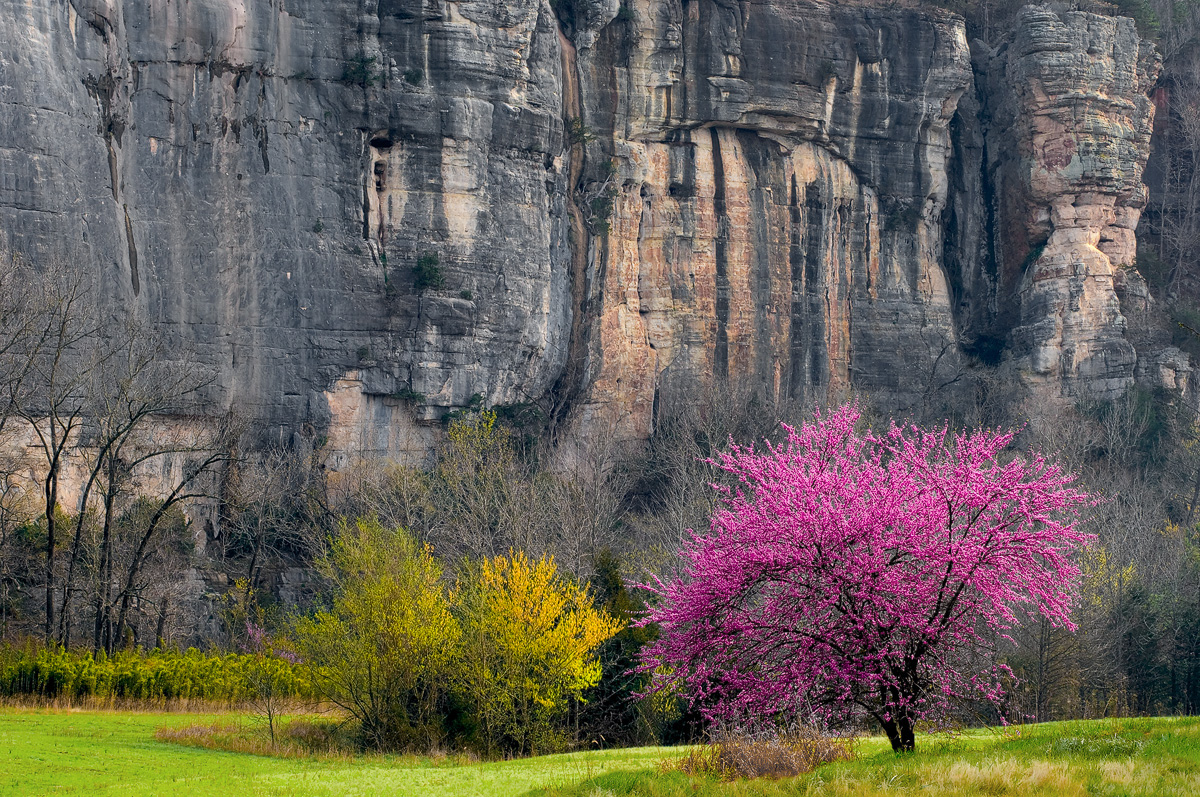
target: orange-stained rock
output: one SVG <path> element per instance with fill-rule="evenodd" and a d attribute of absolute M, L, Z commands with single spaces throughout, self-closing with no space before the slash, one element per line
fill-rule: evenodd
<path fill-rule="evenodd" d="M 532 403 L 581 432 L 614 426 L 625 439 L 649 435 L 657 412 L 724 384 L 772 397 L 816 402 L 861 390 L 882 410 L 927 409 L 948 401 L 967 364 L 1008 362 L 1025 384 L 1050 394 L 1116 396 L 1138 378 L 1179 388 L 1189 368 L 1176 351 L 1135 352 L 1117 295 L 1152 306 L 1130 266 L 1145 192 L 1141 177 L 1152 126 L 1156 57 L 1130 20 L 1031 5 L 995 51 L 971 50 L 962 18 L 932 5 L 801 0 L 469 0 L 291 0 L 287 3 L 0 0 L 0 245 L 32 260 L 77 264 L 90 277 L 101 318 L 137 317 L 161 330 L 180 357 L 215 372 L 196 410 L 212 419 L 233 408 L 255 422 L 263 440 L 329 440 L 332 465 L 357 450 L 403 456 L 438 439 L 441 417 L 464 406 Z"/>
<path fill-rule="evenodd" d="M 585 107 L 595 120 L 614 118 L 612 149 L 621 183 L 609 233 L 590 243 L 597 281 L 588 287 L 596 315 L 590 327 L 585 419 L 618 423 L 629 438 L 645 437 L 653 428 L 655 407 L 726 385 L 758 391 L 763 397 L 821 401 L 853 389 L 866 391 L 884 407 L 910 407 L 921 401 L 935 370 L 951 366 L 959 356 L 944 258 L 943 214 L 949 189 L 950 125 L 961 97 L 974 83 L 962 19 L 938 11 L 851 9 L 801 0 L 752 5 L 743 16 L 709 0 L 688 4 L 686 13 L 668 3 L 635 2 L 627 62 L 605 63 L 603 36 L 593 50 L 579 53 Z M 616 70 L 617 91 L 588 97 L 587 87 L 605 83 L 604 69 Z M 591 159 L 606 155 L 598 145 L 589 146 Z"/>

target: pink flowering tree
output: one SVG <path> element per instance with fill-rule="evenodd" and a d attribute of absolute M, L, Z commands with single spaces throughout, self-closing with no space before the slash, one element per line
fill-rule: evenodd
<path fill-rule="evenodd" d="M 660 638 L 645 649 L 643 667 L 656 673 L 656 689 L 680 689 L 712 717 L 804 719 L 814 713 L 831 719 L 867 714 L 879 723 L 896 751 L 913 750 L 915 721 L 942 715 L 956 698 L 1000 699 L 1007 671 L 980 654 L 997 635 L 1003 636 L 1025 615 L 1041 614 L 1055 625 L 1074 629 L 1070 616 L 1078 570 L 1072 555 L 1091 538 L 1077 527 L 1078 512 L 1090 498 L 1071 486 L 1073 477 L 1040 457 L 1004 458 L 1013 433 L 981 431 L 959 434 L 893 426 L 883 435 L 855 431 L 860 415 L 855 406 L 845 406 L 798 429 L 787 427 L 787 442 L 761 450 L 736 447 L 713 463 L 736 478 L 706 534 L 695 533 L 682 553 L 687 567 L 681 579 L 652 587 L 659 599 L 646 621 L 660 625 Z"/>

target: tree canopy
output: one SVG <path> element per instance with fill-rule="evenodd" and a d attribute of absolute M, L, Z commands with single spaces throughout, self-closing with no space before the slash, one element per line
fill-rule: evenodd
<path fill-rule="evenodd" d="M 807 719 L 813 713 L 830 719 L 867 715 L 880 724 L 896 750 L 913 749 L 915 720 L 941 715 L 955 698 L 1000 700 L 1007 670 L 980 653 L 1027 615 L 1039 615 L 1055 626 L 1073 628 L 1070 616 L 1079 571 L 1073 556 L 1090 539 L 1075 522 L 1089 496 L 1071 487 L 1073 476 L 1039 456 L 1005 458 L 1013 432 L 932 430 L 892 425 L 884 435 L 855 431 L 861 415 L 855 406 L 844 406 L 799 428 L 786 427 L 787 442 L 756 449 L 736 446 L 713 462 L 735 479 L 706 533 L 694 533 L 682 553 L 687 566 L 681 578 L 655 586 L 660 601 L 647 618 L 661 627 L 661 636 L 644 650 L 644 666 L 658 671 L 657 689 L 681 688 L 709 715 L 727 718 Z"/>

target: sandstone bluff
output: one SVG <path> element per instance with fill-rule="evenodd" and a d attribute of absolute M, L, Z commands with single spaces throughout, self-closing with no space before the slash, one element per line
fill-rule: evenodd
<path fill-rule="evenodd" d="M 726 382 L 800 399 L 860 388 L 887 409 L 912 408 L 968 362 L 1005 362 L 1025 384 L 1068 398 L 1119 396 L 1137 379 L 1182 389 L 1189 365 L 1176 349 L 1136 348 L 1127 317 L 1150 298 L 1133 265 L 1149 147 L 1158 57 L 1129 20 L 1030 5 L 998 48 L 969 43 L 962 19 L 940 10 L 785 0 L 262 0 L 0 0 L 0 242 L 31 260 L 60 260 L 87 271 L 108 314 L 137 313 L 220 374 L 204 401 L 214 414 L 236 405 L 277 434 L 321 436 L 335 450 L 424 451 L 440 415 L 481 400 L 490 405 L 540 401 L 572 425 L 612 424 L 627 439 L 650 434 L 656 406 Z"/>

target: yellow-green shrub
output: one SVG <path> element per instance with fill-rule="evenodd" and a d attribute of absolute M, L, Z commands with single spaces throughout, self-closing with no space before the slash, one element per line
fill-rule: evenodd
<path fill-rule="evenodd" d="M 262 666 L 252 654 L 211 654 L 192 649 L 184 651 L 124 651 L 108 656 L 101 654 L 95 658 L 90 651 L 71 651 L 57 646 L 45 647 L 28 644 L 22 646 L 0 646 L 0 695 L 76 699 L 80 698 L 158 700 L 201 700 L 231 703 L 242 702 L 255 697 L 255 686 L 250 677 L 252 666 Z M 288 696 L 309 697 L 313 691 L 303 669 L 281 659 L 273 659 L 277 681 Z"/>
<path fill-rule="evenodd" d="M 361 520 L 342 528 L 328 555 L 318 565 L 335 589 L 330 607 L 298 622 L 294 634 L 297 651 L 308 664 L 322 696 L 351 713 L 360 723 L 364 745 L 379 749 L 433 748 L 442 740 L 441 700 L 458 643 L 459 627 L 452 614 L 441 568 L 427 546 L 420 545 L 404 529 L 386 529 L 376 520 Z"/>
<path fill-rule="evenodd" d="M 486 560 L 471 569 L 459 585 L 456 609 L 462 628 L 462 644 L 455 671 L 456 689 L 470 707 L 482 745 L 490 755 L 498 748 L 519 754 L 546 752 L 562 746 L 561 721 L 567 715 L 568 701 L 599 681 L 602 669 L 594 651 L 625 624 L 595 608 L 586 588 L 562 578 L 550 556 L 533 561 L 520 551 Z"/>

